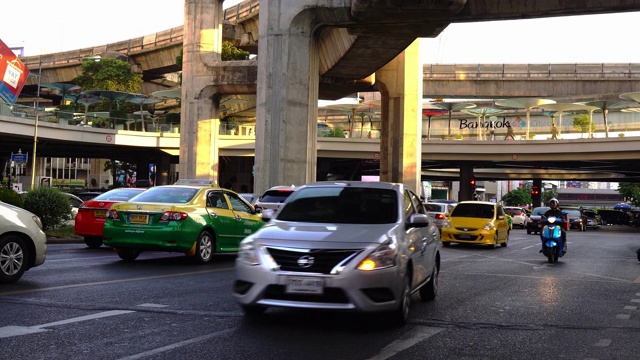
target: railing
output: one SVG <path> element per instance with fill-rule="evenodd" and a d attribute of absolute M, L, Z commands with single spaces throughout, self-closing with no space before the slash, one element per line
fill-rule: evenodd
<path fill-rule="evenodd" d="M 259 11 L 259 0 L 248 0 L 231 7 L 224 10 L 224 19 L 233 22 L 237 22 Z"/>
<path fill-rule="evenodd" d="M 617 79 L 640 78 L 640 63 L 622 63 L 618 64 L 596 63 L 592 64 L 586 63 L 584 64 L 427 64 L 423 65 L 423 78 L 434 79 L 486 80 L 505 79 L 533 79 L 566 78 L 590 80 L 596 78 Z"/>

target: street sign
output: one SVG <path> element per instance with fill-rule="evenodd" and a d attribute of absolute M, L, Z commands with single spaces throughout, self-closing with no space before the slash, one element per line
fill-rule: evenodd
<path fill-rule="evenodd" d="M 28 154 L 11 154 L 11 161 L 17 164 L 27 163 L 28 158 Z"/>

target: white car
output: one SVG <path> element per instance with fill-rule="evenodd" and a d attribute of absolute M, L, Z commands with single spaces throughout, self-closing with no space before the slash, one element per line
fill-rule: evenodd
<path fill-rule="evenodd" d="M 512 217 L 512 226 L 515 227 L 517 226 L 523 229 L 525 228 L 528 221 L 527 212 L 523 208 L 519 207 L 504 207 L 505 212 Z"/>
<path fill-rule="evenodd" d="M 32 213 L 23 209 L 0 201 L 0 283 L 12 283 L 18 281 L 26 271 L 33 267 L 43 264 L 46 257 L 46 236 L 42 229 L 42 224 L 40 218 Z"/>
<path fill-rule="evenodd" d="M 259 230 L 243 240 L 235 263 L 236 277 L 232 293 L 247 315 L 258 315 L 268 307 L 282 307 L 380 313 L 388 312 L 394 323 L 403 324 L 408 320 L 412 294 L 418 292 L 423 301 L 433 300 L 437 293 L 440 264 L 439 233 L 433 221 L 427 216 L 425 208 L 417 195 L 402 184 L 375 182 L 344 181 L 340 182 L 320 182 L 301 186 L 294 191 L 279 210 L 264 209 L 263 220 L 271 220 Z"/>
<path fill-rule="evenodd" d="M 275 186 L 269 189 L 262 194 L 253 204 L 256 210 L 261 210 L 268 209 L 277 210 L 295 190 L 295 186 Z"/>

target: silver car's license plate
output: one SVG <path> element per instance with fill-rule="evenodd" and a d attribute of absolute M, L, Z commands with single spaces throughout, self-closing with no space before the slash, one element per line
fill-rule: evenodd
<path fill-rule="evenodd" d="M 286 293 L 311 294 L 323 294 L 324 283 L 323 279 L 318 278 L 290 276 L 286 278 Z"/>

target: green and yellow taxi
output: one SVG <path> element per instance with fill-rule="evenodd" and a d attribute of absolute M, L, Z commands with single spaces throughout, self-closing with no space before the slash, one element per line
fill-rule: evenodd
<path fill-rule="evenodd" d="M 123 261 L 133 261 L 144 251 L 156 251 L 181 252 L 193 258 L 199 263 L 206 263 L 210 261 L 214 253 L 231 253 L 239 251 L 239 242 L 265 225 L 260 215 L 254 207 L 238 194 L 230 190 L 221 188 L 211 181 L 199 180 L 180 180 L 174 184 L 153 187 L 125 202 L 117 203 L 109 208 L 103 230 L 104 244 L 112 247 Z"/>

